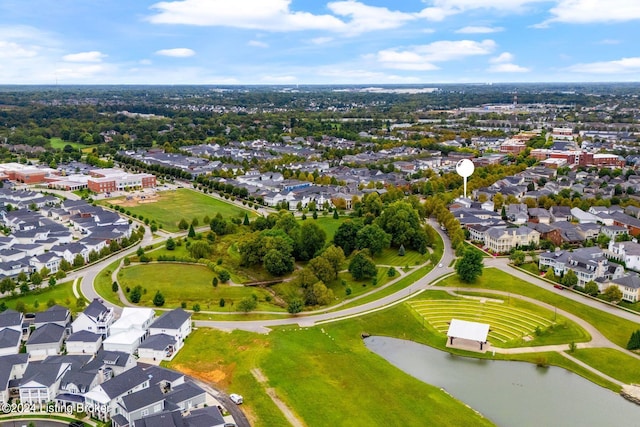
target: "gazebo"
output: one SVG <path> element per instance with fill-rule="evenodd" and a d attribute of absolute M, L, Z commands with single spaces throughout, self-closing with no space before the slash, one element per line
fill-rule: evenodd
<path fill-rule="evenodd" d="M 450 346 L 454 344 L 454 339 L 461 339 L 478 342 L 480 345 L 480 351 L 483 351 L 483 344 L 486 344 L 490 325 L 482 323 L 468 321 L 456 319 L 452 319 L 447 334 Z"/>

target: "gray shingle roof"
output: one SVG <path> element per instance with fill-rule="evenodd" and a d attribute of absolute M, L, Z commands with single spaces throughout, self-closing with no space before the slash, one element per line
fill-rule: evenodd
<path fill-rule="evenodd" d="M 0 313 L 0 328 L 8 327 L 13 326 L 17 326 L 22 324 L 22 319 L 23 317 L 21 312 L 10 309 Z"/>
<path fill-rule="evenodd" d="M 138 410 L 159 402 L 163 402 L 163 408 L 164 406 L 164 399 L 165 397 L 159 387 L 150 387 L 122 397 L 122 402 L 121 406 L 123 406 L 127 412 L 130 412 Z"/>
<path fill-rule="evenodd" d="M 180 308 L 179 308 L 163 313 L 159 318 L 154 321 L 150 327 L 152 328 L 165 329 L 179 329 L 182 324 L 190 318 L 191 314 Z"/>
<path fill-rule="evenodd" d="M 69 310 L 66 308 L 59 305 L 55 305 L 43 312 L 36 313 L 34 323 L 38 324 L 38 323 L 61 322 L 65 320 L 69 314 Z"/>
<path fill-rule="evenodd" d="M 99 315 L 108 310 L 107 309 L 104 304 L 97 299 L 95 299 L 82 311 L 85 315 L 93 319 L 97 319 Z"/>
<path fill-rule="evenodd" d="M 60 363 L 56 363 L 36 362 L 38 361 L 29 363 L 21 380 L 19 385 L 24 385 L 31 381 L 33 381 L 46 386 L 51 386 L 56 380 L 64 364 Z"/>
<path fill-rule="evenodd" d="M 11 329 L 5 329 L 0 331 L 0 348 L 4 349 L 7 348 L 13 348 L 17 347 L 17 346 L 20 341 L 21 337 L 21 333 L 15 330 Z"/>
<path fill-rule="evenodd" d="M 640 287 L 640 277 L 636 274 L 631 274 L 633 275 L 629 275 L 625 276 L 612 280 L 613 283 L 633 289 L 639 289 Z"/>
<path fill-rule="evenodd" d="M 173 388 L 166 396 L 166 400 L 173 403 L 177 405 L 181 402 L 191 399 L 197 396 L 200 396 L 206 393 L 204 390 L 192 383 L 183 383 Z"/>
<path fill-rule="evenodd" d="M 101 335 L 90 332 L 91 331 L 81 330 L 70 335 L 66 340 L 68 342 L 87 342 L 94 343 L 100 341 Z"/>
<path fill-rule="evenodd" d="M 141 344 L 140 344 L 139 348 L 156 350 L 160 351 L 166 349 L 170 345 L 176 344 L 175 338 L 166 334 L 156 334 L 149 337 Z"/>
<path fill-rule="evenodd" d="M 133 423 L 135 427 L 186 427 L 187 425 L 182 417 L 179 412 L 176 411 L 172 412 L 165 412 L 157 414 L 137 420 Z"/>
<path fill-rule="evenodd" d="M 108 396 L 112 399 L 123 394 L 148 380 L 148 376 L 138 365 L 117 376 L 101 384 L 102 388 Z"/>
<path fill-rule="evenodd" d="M 44 325 L 32 332 L 27 342 L 27 345 L 41 344 L 54 343 L 58 343 L 62 339 L 64 332 L 64 327 L 56 324 L 49 323 Z"/>

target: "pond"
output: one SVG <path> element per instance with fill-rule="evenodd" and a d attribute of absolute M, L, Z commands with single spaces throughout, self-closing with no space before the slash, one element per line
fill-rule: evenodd
<path fill-rule="evenodd" d="M 366 347 L 405 372 L 429 384 L 442 388 L 457 399 L 469 405 L 499 426 L 560 426 L 567 427 L 640 425 L 640 406 L 626 400 L 617 394 L 564 369 L 556 367 L 541 368 L 529 363 L 468 358 L 454 355 L 415 342 L 392 338 L 375 336 L 365 339 Z"/>

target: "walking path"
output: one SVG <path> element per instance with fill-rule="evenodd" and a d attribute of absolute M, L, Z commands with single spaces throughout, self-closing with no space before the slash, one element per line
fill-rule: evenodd
<path fill-rule="evenodd" d="M 293 427 L 305 427 L 305 425 L 299 417 L 278 397 L 275 389 L 267 386 L 268 379 L 262 372 L 259 368 L 253 368 L 251 372 L 255 379 L 261 384 L 265 386 L 265 390 L 267 394 L 272 400 Z"/>

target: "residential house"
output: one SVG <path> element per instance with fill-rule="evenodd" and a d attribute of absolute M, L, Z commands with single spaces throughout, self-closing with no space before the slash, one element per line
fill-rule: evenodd
<path fill-rule="evenodd" d="M 13 329 L 9 328 L 5 328 L 0 331 L 0 356 L 19 354 L 20 347 L 22 335 L 22 331 L 17 331 Z"/>
<path fill-rule="evenodd" d="M 496 253 L 506 253 L 511 251 L 512 249 L 525 246 L 537 246 L 539 243 L 540 233 L 526 226 L 515 228 L 504 228 L 494 227 L 486 231 L 485 246 L 490 250 Z"/>
<path fill-rule="evenodd" d="M 41 255 L 35 256 L 30 259 L 29 263 L 36 271 L 40 272 L 43 268 L 47 268 L 49 270 L 50 274 L 54 274 L 58 272 L 60 264 L 62 258 L 54 253 L 48 252 Z"/>
<path fill-rule="evenodd" d="M 560 246 L 563 242 L 562 234 L 559 229 L 550 225 L 542 223 L 538 223 L 528 222 L 527 226 L 539 232 L 540 234 L 540 240 L 546 240 L 551 242 L 555 247 Z"/>
<path fill-rule="evenodd" d="M 163 412 L 165 408 L 165 396 L 158 387 L 144 388 L 134 393 L 122 396 L 115 407 L 114 424 L 121 425 L 122 422 L 117 415 L 124 417 L 129 425 L 136 420 L 157 414 Z"/>
<path fill-rule="evenodd" d="M 31 358 L 36 358 L 59 354 L 61 350 L 65 333 L 65 328 L 55 323 L 49 323 L 36 328 L 30 335 L 26 343 L 26 348 L 27 352 Z"/>
<path fill-rule="evenodd" d="M 519 225 L 524 224 L 528 221 L 529 218 L 527 205 L 522 203 L 518 203 L 516 204 L 510 204 L 506 206 L 506 215 L 509 222 Z"/>
<path fill-rule="evenodd" d="M 605 253 L 607 256 L 625 264 L 626 268 L 636 271 L 640 271 L 640 244 L 632 241 L 618 242 L 611 240 L 608 245 L 608 249 Z"/>
<path fill-rule="evenodd" d="M 66 348 L 67 354 L 87 354 L 92 355 L 97 353 L 102 345 L 102 335 L 85 330 L 80 330 L 69 335 L 66 340 Z"/>
<path fill-rule="evenodd" d="M 106 421 L 115 416 L 123 397 L 149 387 L 149 377 L 139 366 L 135 366 L 124 373 L 116 376 L 94 387 L 88 392 L 84 394 L 86 404 L 90 415 L 101 420 Z"/>
<path fill-rule="evenodd" d="M 571 208 L 567 206 L 551 206 L 549 210 L 551 216 L 552 222 L 564 221 L 568 222 L 572 220 L 573 216 L 571 212 Z"/>
<path fill-rule="evenodd" d="M 139 346 L 149 334 L 148 329 L 155 317 L 155 313 L 153 309 L 147 308 L 137 308 L 125 307 L 122 312 L 120 318 L 111 325 L 109 337 L 103 341 L 103 346 L 105 350 L 114 351 L 119 351 L 134 354 Z"/>
<path fill-rule="evenodd" d="M 23 332 L 23 326 L 24 318 L 23 313 L 16 311 L 12 309 L 8 309 L 0 313 L 0 330 L 11 329 L 21 333 Z"/>
<path fill-rule="evenodd" d="M 621 265 L 609 263 L 603 251 L 597 247 L 590 247 L 586 248 L 579 248 L 572 252 L 559 250 L 552 252 L 546 252 L 539 255 L 539 268 L 545 271 L 550 268 L 554 268 L 554 274 L 561 278 L 567 271 L 572 270 L 578 278 L 578 285 L 583 286 L 590 281 L 596 281 L 599 279 L 614 279 L 620 277 L 624 274 L 624 269 Z"/>
<path fill-rule="evenodd" d="M 20 402 L 24 404 L 31 404 L 36 405 L 45 404 L 53 401 L 59 390 L 60 383 L 64 375 L 71 367 L 71 363 L 30 362 L 27 367 L 22 378 L 19 383 L 19 390 Z"/>
<path fill-rule="evenodd" d="M 113 309 L 112 307 L 107 308 L 100 299 L 94 299 L 83 311 L 77 315 L 71 326 L 71 330 L 75 333 L 83 330 L 98 334 L 105 338 L 109 335 L 109 330 L 115 319 Z"/>
<path fill-rule="evenodd" d="M 24 353 L 10 355 L 0 356 L 0 403 L 4 403 L 8 402 L 17 386 L 19 381 L 23 376 L 29 363 L 28 358 L 28 354 Z"/>
<path fill-rule="evenodd" d="M 614 279 L 606 283 L 605 288 L 613 285 L 618 287 L 622 294 L 622 300 L 627 301 L 633 303 L 640 301 L 640 276 L 637 274 L 631 274 L 625 276 Z M 602 288 L 601 291 L 605 291 Z"/>
<path fill-rule="evenodd" d="M 168 335 L 174 338 L 176 342 L 175 347 L 175 352 L 179 351 L 182 347 L 186 338 L 192 332 L 191 318 L 191 314 L 180 308 L 165 312 L 150 325 L 149 332 L 151 336 L 163 334 Z"/>
<path fill-rule="evenodd" d="M 571 209 L 571 213 L 574 219 L 578 221 L 580 224 L 589 223 L 596 223 L 600 220 L 596 215 L 586 212 L 579 208 L 575 207 Z"/>
<path fill-rule="evenodd" d="M 43 312 L 39 312 L 35 314 L 34 325 L 36 329 L 49 324 L 55 324 L 62 327 L 63 329 L 68 327 L 70 325 L 71 317 L 70 311 L 65 307 L 58 305 L 54 305 Z"/>
<path fill-rule="evenodd" d="M 547 209 L 541 208 L 529 208 L 528 210 L 529 222 L 547 224 L 551 223 L 551 215 Z"/>
<path fill-rule="evenodd" d="M 628 235 L 628 231 L 626 227 L 612 225 L 610 226 L 604 226 L 601 228 L 601 232 L 610 239 L 614 241 L 619 237 L 621 236 Z"/>
<path fill-rule="evenodd" d="M 640 219 L 633 217 L 623 213 L 615 213 L 612 215 L 614 219 L 613 225 L 625 227 L 630 235 L 635 237 L 640 235 Z"/>

